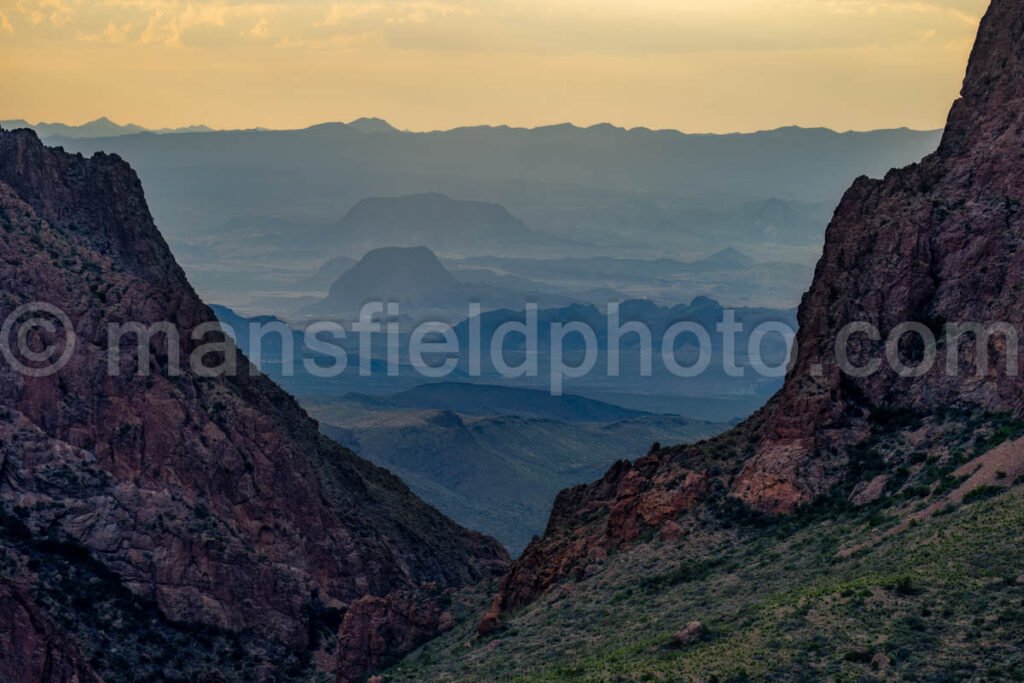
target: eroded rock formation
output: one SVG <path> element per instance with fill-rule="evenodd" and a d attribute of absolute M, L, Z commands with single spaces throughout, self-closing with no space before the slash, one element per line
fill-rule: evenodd
<path fill-rule="evenodd" d="M 508 558 L 495 541 L 462 529 L 414 497 L 400 480 L 325 439 L 295 401 L 264 377 L 251 373 L 247 362 L 232 348 L 208 353 L 206 368 L 234 358 L 238 375 L 211 377 L 190 367 L 189 357 L 200 345 L 224 340 L 220 332 L 204 332 L 216 319 L 193 291 L 155 227 L 136 174 L 118 157 L 99 154 L 90 159 L 44 147 L 31 131 L 0 132 L 0 320 L 25 303 L 46 302 L 65 311 L 78 337 L 68 365 L 49 377 L 27 377 L 0 359 L 0 507 L 31 539 L 2 538 L 29 594 L 46 568 L 23 563 L 32 539 L 52 539 L 78 548 L 140 600 L 150 601 L 167 621 L 254 635 L 251 643 L 276 643 L 297 652 L 335 648 L 310 638 L 312 613 L 342 613 L 363 598 L 401 592 L 409 604 L 422 597 L 425 611 L 436 592 L 473 583 L 503 570 Z M 177 350 L 165 334 L 155 334 L 140 355 L 135 335 L 124 335 L 119 345 L 119 373 L 109 373 L 108 325 L 170 323 L 181 342 Z M 267 648 L 255 644 L 242 655 L 263 660 L 265 676 L 281 676 Z M 63 350 L 62 334 L 35 330 L 28 340 Z M 331 658 L 311 652 L 308 657 L 321 664 Z M 387 645 L 417 642 L 395 637 Z"/>
<path fill-rule="evenodd" d="M 788 514 L 826 494 L 847 476 L 849 448 L 865 441 L 878 411 L 927 413 L 942 408 L 959 407 L 1020 415 L 1024 412 L 1024 379 L 1006 368 L 1019 360 L 1019 350 L 1004 335 L 994 334 L 979 345 L 969 334 L 956 342 L 955 373 L 947 370 L 948 347 L 942 346 L 933 368 L 921 376 L 900 376 L 886 358 L 884 342 L 902 323 L 916 323 L 941 339 L 946 323 L 1007 323 L 1018 331 L 1024 329 L 1024 212 L 1024 5 L 1017 0 L 994 0 L 981 26 L 960 99 L 954 105 L 939 149 L 918 164 L 891 172 L 882 180 L 859 178 L 844 197 L 827 232 L 824 253 L 799 312 L 798 356 L 780 393 L 758 414 L 714 443 L 655 452 L 632 465 L 621 463 L 596 483 L 561 494 L 544 537 L 531 544 L 503 580 L 500 591 L 480 625 L 481 634 L 496 630 L 504 613 L 522 607 L 560 579 L 583 574 L 600 553 L 627 545 L 644 529 L 662 529 L 668 539 L 685 534 L 684 513 L 708 491 L 719 491 L 719 499 L 758 513 Z M 881 360 L 881 370 L 862 378 L 841 371 L 835 351 L 838 336 L 849 323 L 867 322 L 879 330 L 879 340 L 860 333 L 851 336 L 847 354 L 854 369 Z M 897 360 L 913 369 L 923 357 L 920 340 L 898 335 Z M 978 361 L 988 351 L 988 370 L 977 373 Z M 884 478 L 870 495 L 883 495 Z"/>

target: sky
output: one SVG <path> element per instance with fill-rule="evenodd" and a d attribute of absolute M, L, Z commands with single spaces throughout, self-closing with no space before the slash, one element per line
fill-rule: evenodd
<path fill-rule="evenodd" d="M 692 132 L 752 131 L 794 125 L 862 130 L 905 126 L 920 129 L 941 128 L 963 78 L 967 57 L 988 0 L 264 0 L 0 0 L 0 119 L 80 123 L 102 116 L 155 128 L 203 123 L 218 128 L 294 128 L 373 115 L 409 131 L 483 124 L 534 126 L 562 122 L 669 128 Z"/>

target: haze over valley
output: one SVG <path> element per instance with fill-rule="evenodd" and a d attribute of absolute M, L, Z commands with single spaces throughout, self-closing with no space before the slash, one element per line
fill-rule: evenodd
<path fill-rule="evenodd" d="M 0 0 L 0 330 L 0 683 L 559 683 L 1024 682 L 1024 384 L 1019 375 L 1024 327 L 1024 4 L 1017 0 L 695 0 L 671 2 L 272 0 Z"/>
<path fill-rule="evenodd" d="M 697 135 L 609 126 L 520 129 L 499 126 L 413 134 L 369 118 L 290 131 L 145 130 L 101 120 L 77 127 L 54 124 L 35 126 L 45 140 L 73 151 L 117 153 L 140 171 L 152 209 L 178 259 L 247 355 L 302 401 L 333 439 L 402 476 L 417 494 L 461 523 L 494 535 L 515 553 L 543 530 L 549 507 L 559 489 L 590 481 L 623 456 L 638 457 L 655 442 L 674 443 L 710 437 L 756 410 L 781 386 L 781 372 L 769 377 L 751 367 L 751 332 L 766 322 L 796 332 L 795 308 L 809 283 L 832 209 L 851 178 L 915 160 L 936 146 L 939 133 L 896 130 L 856 133 L 794 128 L 741 135 Z M 348 370 L 329 378 L 313 376 L 301 360 L 327 360 L 303 338 L 307 327 L 324 319 L 353 326 L 365 305 L 378 303 L 380 318 L 399 325 L 397 341 L 380 330 L 364 342 L 353 334 L 334 341 L 349 355 Z M 413 328 L 426 320 L 450 325 L 461 350 L 450 373 L 426 376 L 407 353 L 388 349 L 408 345 Z M 537 309 L 538 345 L 535 358 L 516 334 L 502 339 L 500 365 L 487 353 L 475 371 L 469 358 L 474 324 L 481 328 L 485 349 L 502 326 L 525 324 L 527 306 Z M 700 352 L 685 334 L 663 349 L 662 338 L 679 323 L 709 330 L 709 367 L 696 377 L 680 376 L 660 365 L 644 373 L 645 356 L 671 356 L 683 367 L 697 362 Z M 596 372 L 560 381 L 559 398 L 546 402 L 556 363 L 579 364 L 590 351 L 579 336 L 552 342 L 552 331 L 565 324 L 584 324 L 595 331 Z M 784 369 L 792 336 L 772 334 L 757 339 L 758 362 Z M 641 323 L 651 330 L 649 349 L 636 336 L 610 337 L 612 305 L 621 324 Z M 729 314 L 743 327 L 732 342 L 716 331 Z M 510 378 L 500 367 L 532 361 L 537 370 Z M 564 409 L 587 404 L 604 407 L 579 420 Z M 274 325 L 275 333 L 250 339 L 252 325 Z M 608 373 L 613 355 L 619 371 Z"/>
<path fill-rule="evenodd" d="M 799 266 L 790 277 L 779 277 L 768 268 L 745 287 L 740 274 L 694 282 L 669 272 L 666 279 L 634 277 L 624 295 L 677 305 L 701 294 L 715 296 L 727 305 L 795 306 L 810 277 L 833 208 L 851 179 L 917 160 L 936 147 L 939 133 L 901 130 L 841 134 L 822 129 L 791 128 L 743 135 L 688 135 L 674 131 L 562 125 L 533 129 L 483 127 L 414 134 L 360 121 L 352 124 L 325 124 L 297 131 L 222 131 L 174 135 L 126 134 L 108 138 L 47 137 L 71 151 L 118 153 L 140 170 L 153 210 L 175 252 L 206 297 L 250 313 L 290 314 L 308 302 L 312 293 L 295 288 L 332 257 L 362 258 L 369 249 L 426 246 L 444 260 L 485 257 L 556 258 L 602 257 L 695 262 L 729 247 L 785 273 L 787 264 Z M 549 278 L 555 285 L 573 282 L 568 272 Z M 482 269 L 519 276 L 493 263 Z"/>

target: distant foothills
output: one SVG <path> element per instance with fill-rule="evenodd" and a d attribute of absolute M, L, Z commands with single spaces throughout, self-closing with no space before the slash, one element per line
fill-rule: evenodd
<path fill-rule="evenodd" d="M 39 122 L 34 124 L 22 119 L 16 119 L 0 121 L 0 127 L 10 130 L 22 128 L 34 129 L 41 138 L 58 137 L 65 137 L 75 139 L 110 137 L 143 133 L 155 133 L 159 134 L 211 132 L 215 130 L 205 125 L 194 125 L 176 128 L 151 129 L 132 123 L 120 125 L 105 117 L 100 118 L 80 125 L 60 123 Z"/>
<path fill-rule="evenodd" d="M 177 127 L 151 128 L 132 123 L 118 124 L 106 116 L 78 125 L 56 122 L 42 122 L 32 123 L 24 119 L 0 120 L 0 127 L 6 129 L 29 128 L 35 130 L 42 138 L 61 137 L 80 139 L 114 137 L 144 133 L 166 134 L 217 132 L 232 130 L 253 130 L 260 131 L 283 130 L 306 130 L 330 125 L 345 126 L 364 133 L 396 133 L 437 132 L 404 130 L 397 128 L 384 119 L 375 117 L 363 117 L 347 122 L 327 122 L 296 129 L 275 129 L 267 127 L 254 127 L 246 129 L 220 129 L 200 124 Z M 589 126 L 578 126 L 568 122 L 530 128 L 502 125 L 458 126 L 450 130 L 495 128 L 502 129 L 537 130 L 548 128 L 567 128 L 633 131 L 656 131 L 646 127 L 623 128 L 609 123 L 602 123 Z M 696 134 L 723 137 L 734 135 L 745 135 L 789 129 L 814 130 L 842 133 L 825 127 L 807 127 L 792 126 L 782 128 L 759 131 L 718 134 Z M 673 129 L 657 129 L 657 132 L 676 132 L 684 135 L 693 134 Z M 913 130 L 905 127 L 898 127 L 889 130 Z"/>

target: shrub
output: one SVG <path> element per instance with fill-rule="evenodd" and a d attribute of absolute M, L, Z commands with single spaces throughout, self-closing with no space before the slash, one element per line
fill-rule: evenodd
<path fill-rule="evenodd" d="M 870 418 L 874 425 L 882 431 L 894 432 L 907 428 L 919 426 L 922 418 L 920 414 L 915 411 L 907 409 L 888 406 L 882 406 L 874 409 L 871 414 Z"/>
<path fill-rule="evenodd" d="M 849 662 L 865 664 L 870 663 L 872 656 L 871 652 L 864 650 L 855 650 L 846 653 L 843 657 L 844 660 Z"/>
<path fill-rule="evenodd" d="M 982 501 L 993 497 L 1001 493 L 1005 490 L 1001 487 L 989 485 L 985 485 L 975 489 L 965 494 L 963 501 L 966 504 Z"/>
<path fill-rule="evenodd" d="M 912 577 L 908 575 L 904 575 L 896 578 L 896 579 L 892 585 L 892 588 L 896 594 L 903 596 L 910 596 L 915 595 L 919 592 L 916 588 Z"/>

